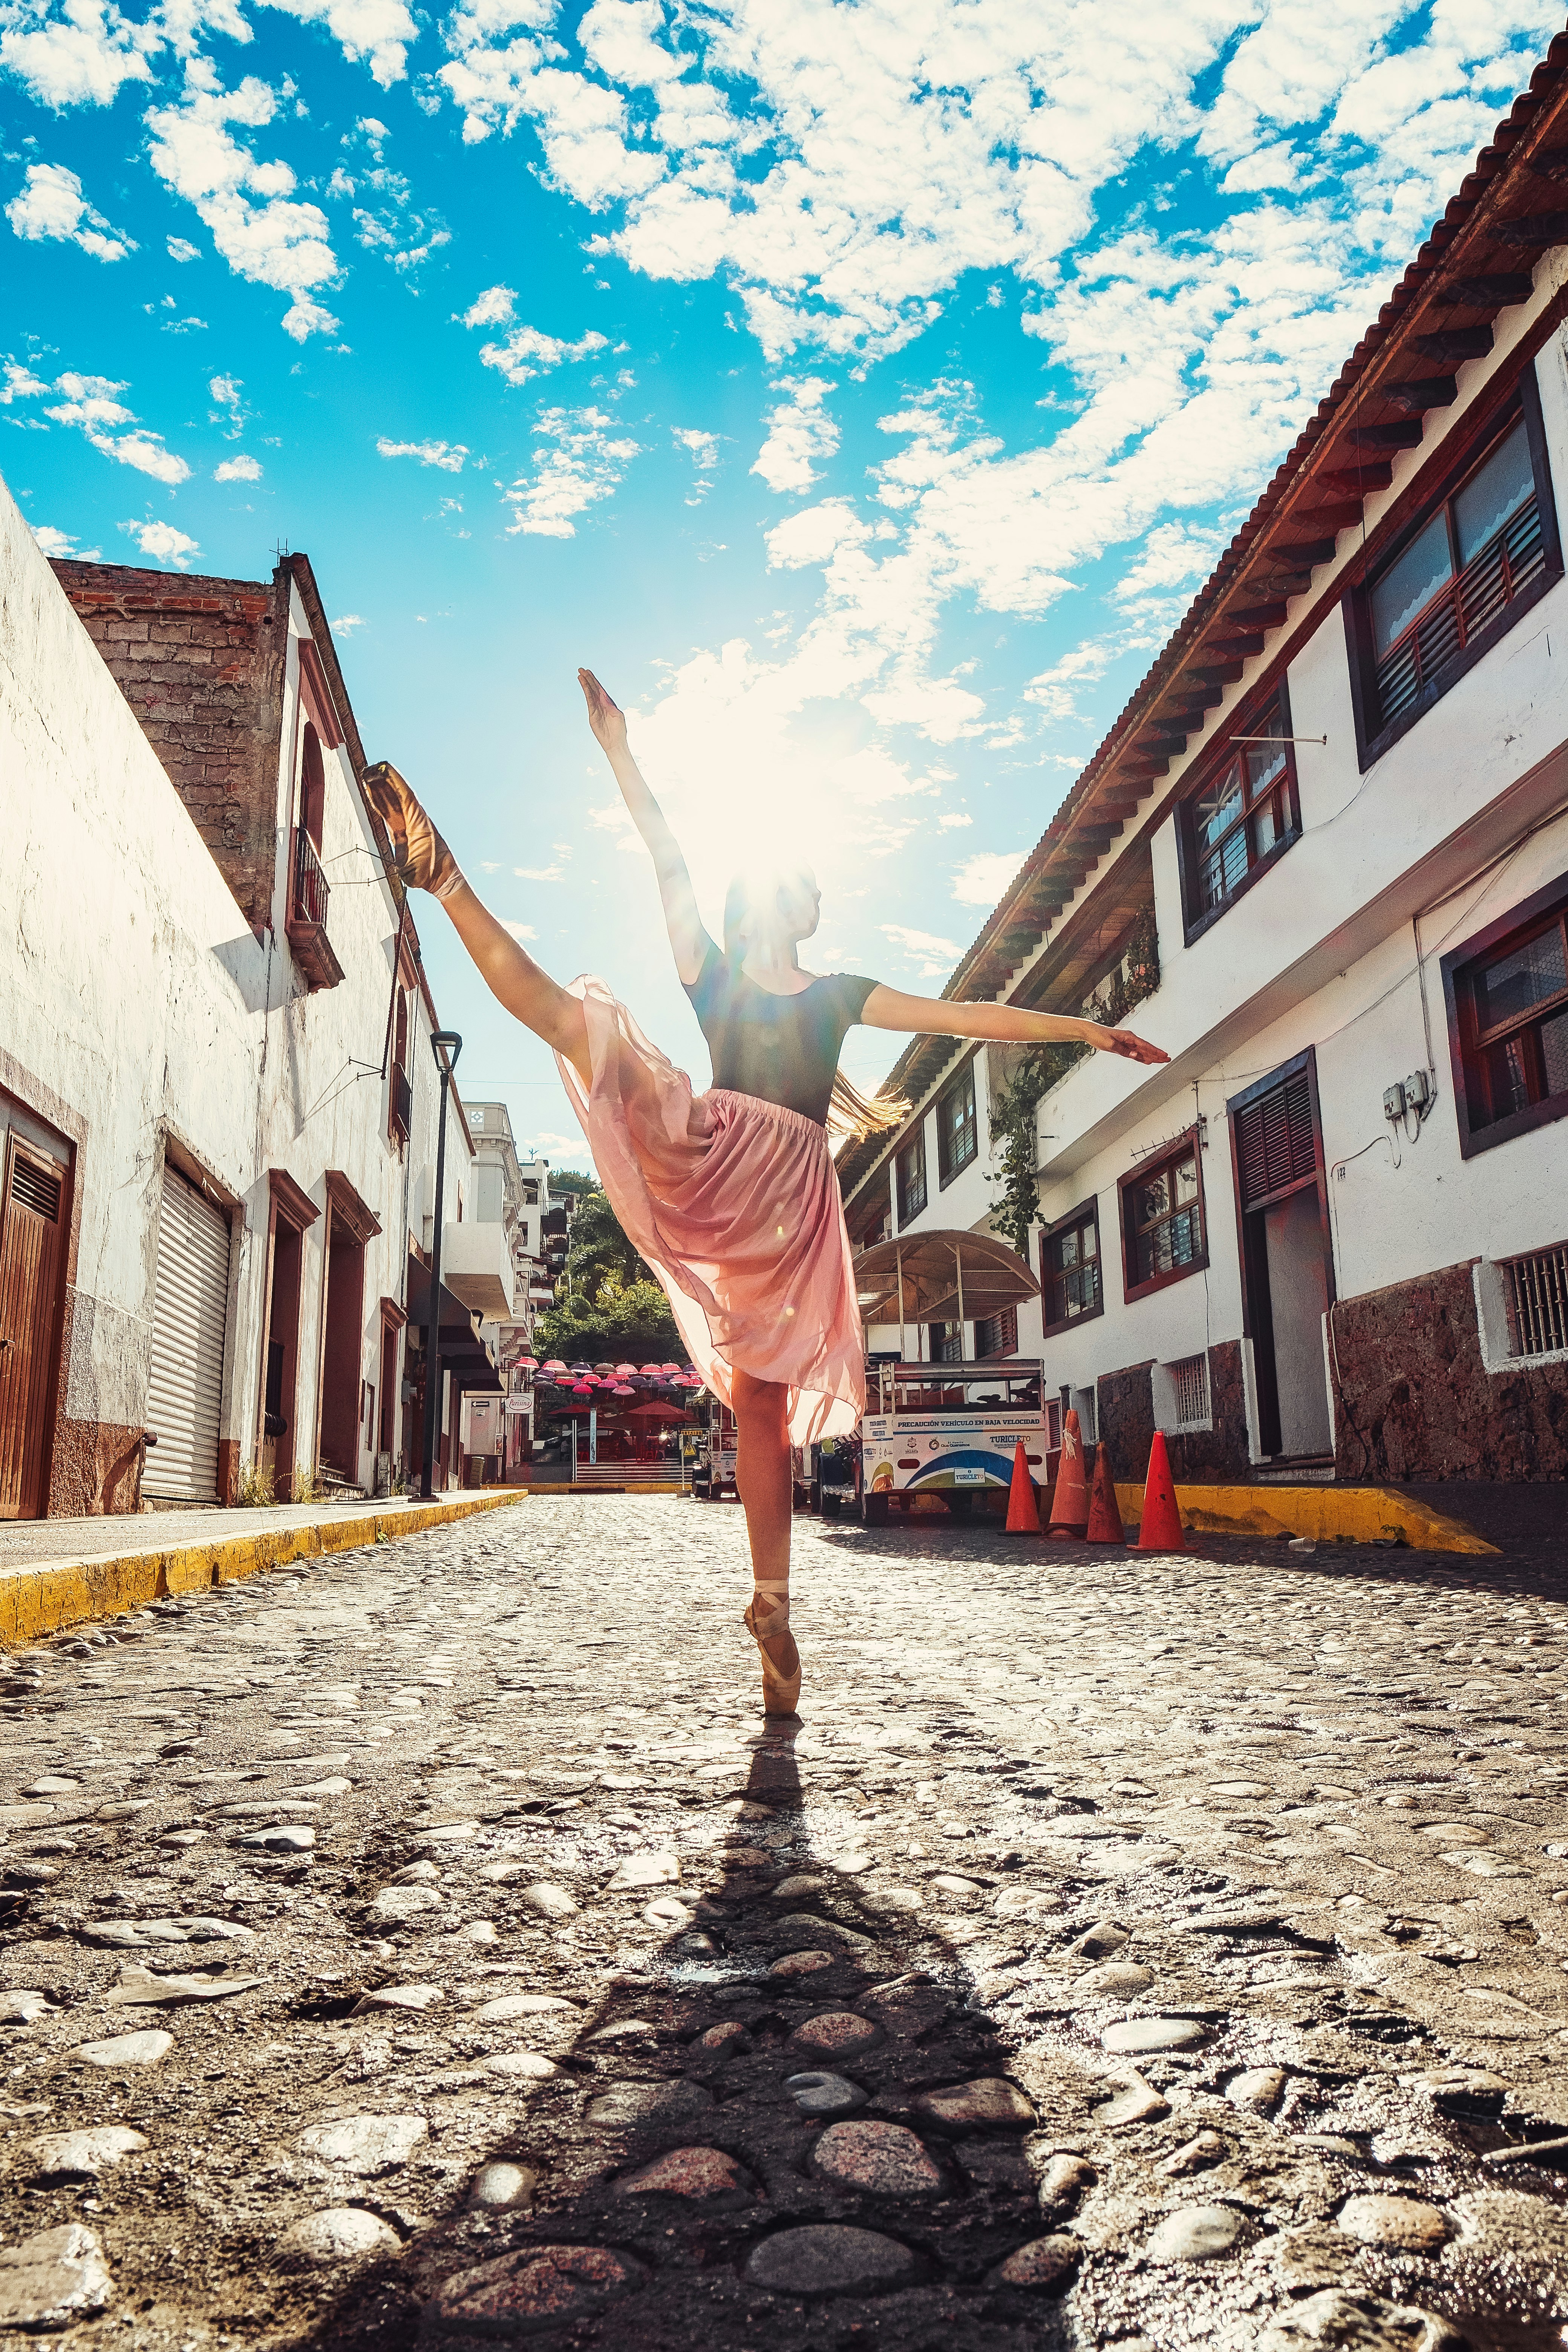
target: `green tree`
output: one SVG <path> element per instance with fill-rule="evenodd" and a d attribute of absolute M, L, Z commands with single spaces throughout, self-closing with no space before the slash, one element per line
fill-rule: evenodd
<path fill-rule="evenodd" d="M 557 1306 L 535 1320 L 535 1351 L 542 1360 L 556 1356 L 568 1362 L 583 1360 L 685 1361 L 685 1350 L 664 1293 L 616 1218 L 606 1194 L 597 1188 L 582 1193 L 573 1222 L 564 1276 L 557 1286 Z"/>
<path fill-rule="evenodd" d="M 616 1217 L 605 1192 L 596 1191 L 582 1195 L 569 1229 L 569 1248 L 565 1265 L 569 1290 L 592 1296 L 607 1278 L 616 1276 L 623 1287 L 647 1276 L 647 1271 Z"/>
<path fill-rule="evenodd" d="M 552 1194 L 570 1194 L 578 1195 L 597 1192 L 602 1189 L 596 1176 L 574 1170 L 552 1171 L 549 1180 L 549 1189 Z"/>

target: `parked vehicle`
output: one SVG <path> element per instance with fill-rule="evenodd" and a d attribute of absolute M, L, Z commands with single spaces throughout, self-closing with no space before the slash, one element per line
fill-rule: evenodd
<path fill-rule="evenodd" d="M 1022 1439 L 1032 1478 L 1043 1486 L 1060 1444 L 1060 1402 L 1044 1398 L 1042 1360 L 1013 1358 L 1003 1363 L 883 1362 L 868 1372 L 868 1408 L 861 1423 L 861 1513 L 868 1525 L 885 1524 L 894 1510 L 908 1513 L 920 1495 L 935 1494 L 954 1517 L 971 1516 L 978 1494 L 1009 1487 L 1017 1444 Z"/>

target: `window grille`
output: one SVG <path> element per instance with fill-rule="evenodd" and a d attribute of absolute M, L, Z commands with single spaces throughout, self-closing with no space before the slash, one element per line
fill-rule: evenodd
<path fill-rule="evenodd" d="M 1568 1243 L 1504 1263 L 1504 1268 L 1513 1352 L 1522 1357 L 1568 1350 Z"/>
<path fill-rule="evenodd" d="M 1378 701 L 1384 726 L 1400 719 L 1417 703 L 1425 688 L 1455 663 L 1505 607 L 1544 573 L 1547 559 L 1526 426 L 1521 417 L 1372 585 L 1371 604 Z"/>
<path fill-rule="evenodd" d="M 904 1229 L 926 1207 L 927 1192 L 924 1135 L 922 1127 L 898 1155 L 897 1165 L 900 1226 Z"/>
<path fill-rule="evenodd" d="M 937 1118 L 940 1179 L 944 1185 L 963 1167 L 975 1158 L 977 1150 L 977 1130 L 973 1071 L 972 1063 L 939 1100 Z"/>
<path fill-rule="evenodd" d="M 1093 1211 L 1045 1238 L 1042 1246 L 1042 1274 L 1047 1322 L 1054 1327 L 1100 1311 L 1102 1302 L 1097 1214 Z"/>
<path fill-rule="evenodd" d="M 1206 1355 L 1200 1354 L 1171 1364 L 1168 1369 L 1173 1385 L 1175 1424 L 1180 1428 L 1206 1423 L 1210 1415 Z"/>
<path fill-rule="evenodd" d="M 1008 1307 L 994 1316 L 978 1319 L 975 1326 L 975 1352 L 977 1360 L 1011 1355 L 1017 1352 L 1017 1318 L 1016 1307 Z"/>

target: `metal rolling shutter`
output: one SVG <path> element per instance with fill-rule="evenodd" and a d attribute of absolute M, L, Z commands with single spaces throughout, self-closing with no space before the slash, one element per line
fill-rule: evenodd
<path fill-rule="evenodd" d="M 147 1452 L 142 1485 L 147 1496 L 192 1501 L 217 1499 L 217 1465 L 231 1234 L 226 1218 L 175 1171 L 165 1168 L 160 1209 L 153 1355 L 146 1425 L 159 1439 Z"/>

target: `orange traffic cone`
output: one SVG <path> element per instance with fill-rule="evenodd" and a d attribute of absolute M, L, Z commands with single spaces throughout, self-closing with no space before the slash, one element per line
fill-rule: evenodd
<path fill-rule="evenodd" d="M 1110 1471 L 1109 1446 L 1102 1441 L 1097 1447 L 1097 1456 L 1090 1496 L 1086 1538 L 1089 1542 L 1124 1543 L 1126 1538 L 1114 1484 Z"/>
<path fill-rule="evenodd" d="M 1040 1535 L 1041 1528 L 1035 1486 L 1028 1469 L 1024 1443 L 1020 1439 L 1016 1444 L 1009 1496 L 1009 1503 L 1005 1532 L 1009 1535 Z"/>
<path fill-rule="evenodd" d="M 1083 1452 L 1079 1418 L 1075 1409 L 1066 1413 L 1059 1468 L 1051 1507 L 1049 1531 L 1052 1537 L 1082 1538 L 1089 1518 L 1089 1504 L 1085 1483 Z"/>
<path fill-rule="evenodd" d="M 1144 1550 L 1160 1551 L 1186 1549 L 1186 1542 L 1174 1494 L 1164 1436 L 1157 1430 L 1153 1435 L 1146 1478 L 1138 1548 Z"/>

